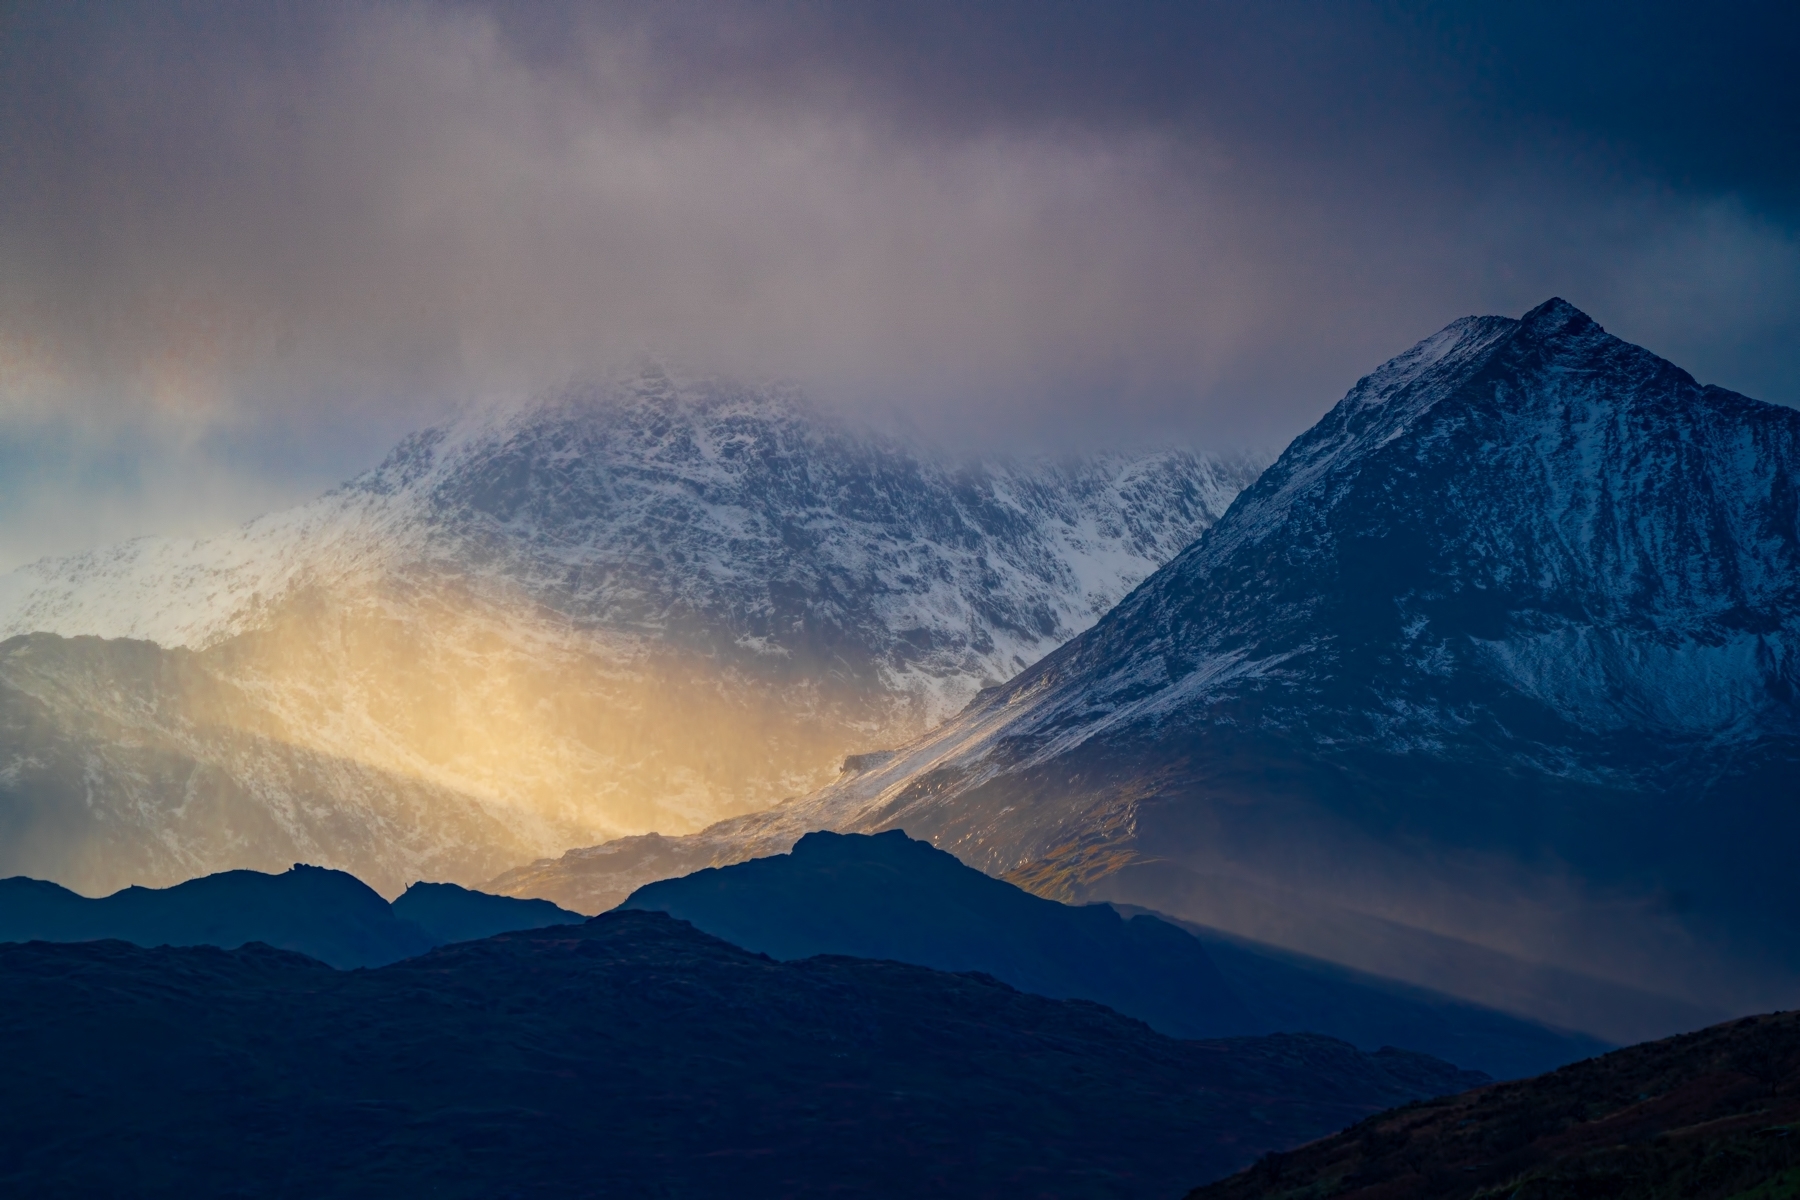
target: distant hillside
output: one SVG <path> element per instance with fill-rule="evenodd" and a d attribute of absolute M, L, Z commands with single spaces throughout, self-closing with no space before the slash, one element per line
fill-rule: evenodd
<path fill-rule="evenodd" d="M 424 930 L 436 945 L 480 939 L 507 932 L 583 922 L 586 918 L 543 900 L 522 900 L 469 890 L 453 884 L 420 882 L 413 884 L 390 905 L 395 916 Z"/>
<path fill-rule="evenodd" d="M 838 957 L 783 964 L 732 946 L 659 913 L 619 912 L 589 922 L 456 944 L 392 966 L 346 973 L 268 947 L 140 949 L 117 942 L 0 947 L 0 1194 L 165 1197 L 607 1196 L 972 1197 L 1043 1194 L 1152 1200 L 1408 1099 L 1468 1088 L 1482 1077 L 1401 1051 L 1367 1055 L 1339 1041 L 1307 1036 L 1179 1042 L 1094 1004 L 1031 997 L 988 978 Z"/>
<path fill-rule="evenodd" d="M 1742 1019 L 1695 1033 L 1618 1051 L 1544 1076 L 1385 1112 L 1335 1136 L 1290 1153 L 1271 1155 L 1240 1175 L 1191 1191 L 1189 1200 L 1467 1200 L 1480 1196 L 1548 1200 L 1625 1197 L 1641 1200 L 1781 1200 L 1800 1195 L 1800 1012 Z"/>
<path fill-rule="evenodd" d="M 486 895 L 447 884 L 415 884 L 392 905 L 352 875 L 298 863 L 281 875 L 238 870 L 202 877 L 166 889 L 128 888 L 102 898 L 88 898 L 46 881 L 18 877 L 0 880 L 0 942 L 80 942 L 113 939 L 147 947 L 204 945 L 230 949 L 254 942 L 302 954 L 338 968 L 378 966 L 420 954 L 437 945 L 489 936 L 501 932 L 584 920 L 547 902 Z"/>
<path fill-rule="evenodd" d="M 1527 1075 L 1605 1050 L 1605 1044 L 1453 1000 L 1201 930 L 1202 939 L 1150 913 L 1122 917 L 1109 905 L 1073 906 L 1041 898 L 963 865 L 946 853 L 892 830 L 874 836 L 813 833 L 801 838 L 792 852 L 651 884 L 636 891 L 621 907 L 664 911 L 737 945 L 787 960 L 828 953 L 902 961 L 946 970 L 981 971 L 1037 995 L 1095 1000 L 1173 1036 L 1195 1038 L 1305 1030 L 1343 1038 L 1371 1051 L 1387 1044 L 1426 1053 L 1503 1078 Z"/>
<path fill-rule="evenodd" d="M 1255 1023 L 1196 938 L 1149 915 L 1124 920 L 1108 906 L 1075 907 L 1044 900 L 965 866 L 946 853 L 894 831 L 874 836 L 811 833 L 789 853 L 652 884 L 636 891 L 620 908 L 663 911 L 736 945 L 787 960 L 830 954 L 900 961 L 951 971 L 981 971 L 1022 990 L 1052 997 L 1095 1000 L 1176 1037 L 1217 1037 L 1248 1033 Z"/>

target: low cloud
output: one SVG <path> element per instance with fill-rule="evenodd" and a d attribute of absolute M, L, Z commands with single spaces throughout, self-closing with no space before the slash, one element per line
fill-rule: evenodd
<path fill-rule="evenodd" d="M 0 485 L 1 556 L 18 557 L 161 527 L 240 519 L 370 463 L 393 437 L 477 396 L 533 390 L 649 351 L 722 372 L 801 379 L 824 399 L 947 439 L 1008 447 L 1153 440 L 1278 447 L 1380 360 L 1469 311 L 1517 313 L 1554 293 L 1709 379 L 1781 402 L 1800 397 L 1800 257 L 1785 176 L 1739 172 L 1713 147 L 1641 130 L 1605 104 L 1546 110 L 1518 99 L 1557 65 L 1514 53 L 1510 75 L 1486 60 L 1513 35 L 1340 6 L 1274 8 L 1256 20 L 1217 9 L 1060 26 L 1031 7 L 918 5 L 883 20 L 800 6 L 349 5 L 233 8 L 24 6 L 6 18 L 0 120 L 11 183 L 0 198 L 0 436 L 14 465 Z M 1446 65 L 1443 48 L 1472 29 L 1489 49 Z"/>

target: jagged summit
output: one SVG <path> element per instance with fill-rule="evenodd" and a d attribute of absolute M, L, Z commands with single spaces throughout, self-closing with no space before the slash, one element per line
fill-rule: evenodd
<path fill-rule="evenodd" d="M 1769 702 L 1758 661 L 1777 685 L 1794 668 L 1785 639 L 1770 641 L 1800 610 L 1800 563 L 1791 516 L 1798 413 L 1697 384 L 1681 369 L 1610 335 L 1568 303 L 1553 299 L 1514 323 L 1491 317 L 1461 321 L 1359 382 L 1327 416 L 1294 443 L 1221 522 L 1076 645 L 996 698 L 997 703 L 1083 672 L 1102 671 L 1117 684 L 1086 678 L 1086 688 L 1135 693 L 1154 655 L 1167 682 L 1217 688 L 1249 671 L 1314 671 L 1321 683 L 1354 678 L 1400 702 L 1396 691 L 1432 692 L 1462 666 L 1550 707 L 1560 719 L 1595 731 L 1645 726 L 1702 737 L 1767 720 L 1792 729 L 1792 709 Z M 1432 710 L 1408 704 L 1382 723 L 1457 725 L 1456 700 L 1443 691 Z"/>

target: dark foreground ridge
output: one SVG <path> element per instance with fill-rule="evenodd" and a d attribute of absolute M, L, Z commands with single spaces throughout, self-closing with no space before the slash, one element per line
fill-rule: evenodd
<path fill-rule="evenodd" d="M 1479 1196 L 1548 1200 L 1629 1197 L 1633 1200 L 1782 1200 L 1800 1195 L 1800 1012 L 1743 1019 L 1667 1040 L 1632 1047 L 1540 1077 L 1391 1111 L 1299 1151 L 1271 1156 L 1238 1176 L 1192 1191 L 1188 1200 L 1463 1200 Z"/>
<path fill-rule="evenodd" d="M 269 947 L 144 949 L 118 943 L 0 945 L 0 1194 L 18 1195 L 271 1196 L 975 1196 L 980 1195 L 1165 1196 L 1408 1099 L 1467 1089 L 1483 1077 L 1407 1052 L 1363 1053 L 1342 1042 L 1308 1035 L 1205 1042 L 1175 1041 L 1097 1005 L 1024 995 L 989 978 L 837 957 L 782 963 L 734 947 L 660 913 L 614 912 L 588 922 L 462 943 L 380 969 L 344 972 Z"/>
<path fill-rule="evenodd" d="M 1505 1079 L 1530 1075 L 1610 1049 L 1603 1043 L 1418 989 L 1406 988 L 1207 931 L 1191 932 L 1149 913 L 1123 917 L 1112 906 L 1060 904 L 981 873 L 946 853 L 895 830 L 873 835 L 809 832 L 790 852 L 645 885 L 621 907 L 665 911 L 735 945 L 789 960 L 827 953 L 900 961 L 951 971 L 981 971 L 1040 996 L 1095 1000 L 1175 1037 L 1197 1038 L 1307 1031 L 1327 1034 L 1372 1050 L 1387 1044 L 1425 1053 Z"/>

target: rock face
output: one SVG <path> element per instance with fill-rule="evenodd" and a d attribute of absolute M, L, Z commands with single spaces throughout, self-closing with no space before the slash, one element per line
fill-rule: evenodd
<path fill-rule="evenodd" d="M 1126 901 L 1625 1041 L 1800 998 L 1800 880 L 1790 853 L 1800 836 L 1800 413 L 1706 386 L 1556 299 L 1523 317 L 1462 319 L 1366 377 L 1235 502 L 1224 518 L 1087 632 L 914 743 L 795 804 L 722 825 L 694 839 L 717 861 L 741 844 L 765 854 L 807 829 L 905 829 L 981 868 L 1058 898 Z"/>
<path fill-rule="evenodd" d="M 0 870 L 49 876 L 91 891 L 304 859 L 349 868 L 390 896 L 418 877 L 480 882 L 506 866 L 612 836 L 684 831 L 812 789 L 832 778 L 844 756 L 909 738 L 1079 632 L 1215 520 L 1257 467 L 1175 451 L 1068 461 L 955 462 L 841 426 L 787 392 L 651 373 L 619 383 L 579 388 L 521 408 L 477 413 L 407 439 L 378 468 L 311 503 L 202 543 L 152 539 L 21 569 L 0 583 L 0 660 Z"/>
<path fill-rule="evenodd" d="M 989 1197 L 1003 1194 L 1164 1198 L 1401 1102 L 1466 1089 L 1486 1080 L 1429 1057 L 1390 1050 L 1369 1055 L 1330 1038 L 1299 1035 L 1208 1042 L 1176 1041 L 1096 1004 L 1024 995 L 991 979 L 842 957 L 782 963 L 729 945 L 659 913 L 617 912 L 588 922 L 458 944 L 376 970 L 343 972 L 267 947 L 142 949 L 120 943 L 0 946 L 0 1186 L 7 1194 L 172 1197 L 590 1196 Z"/>

